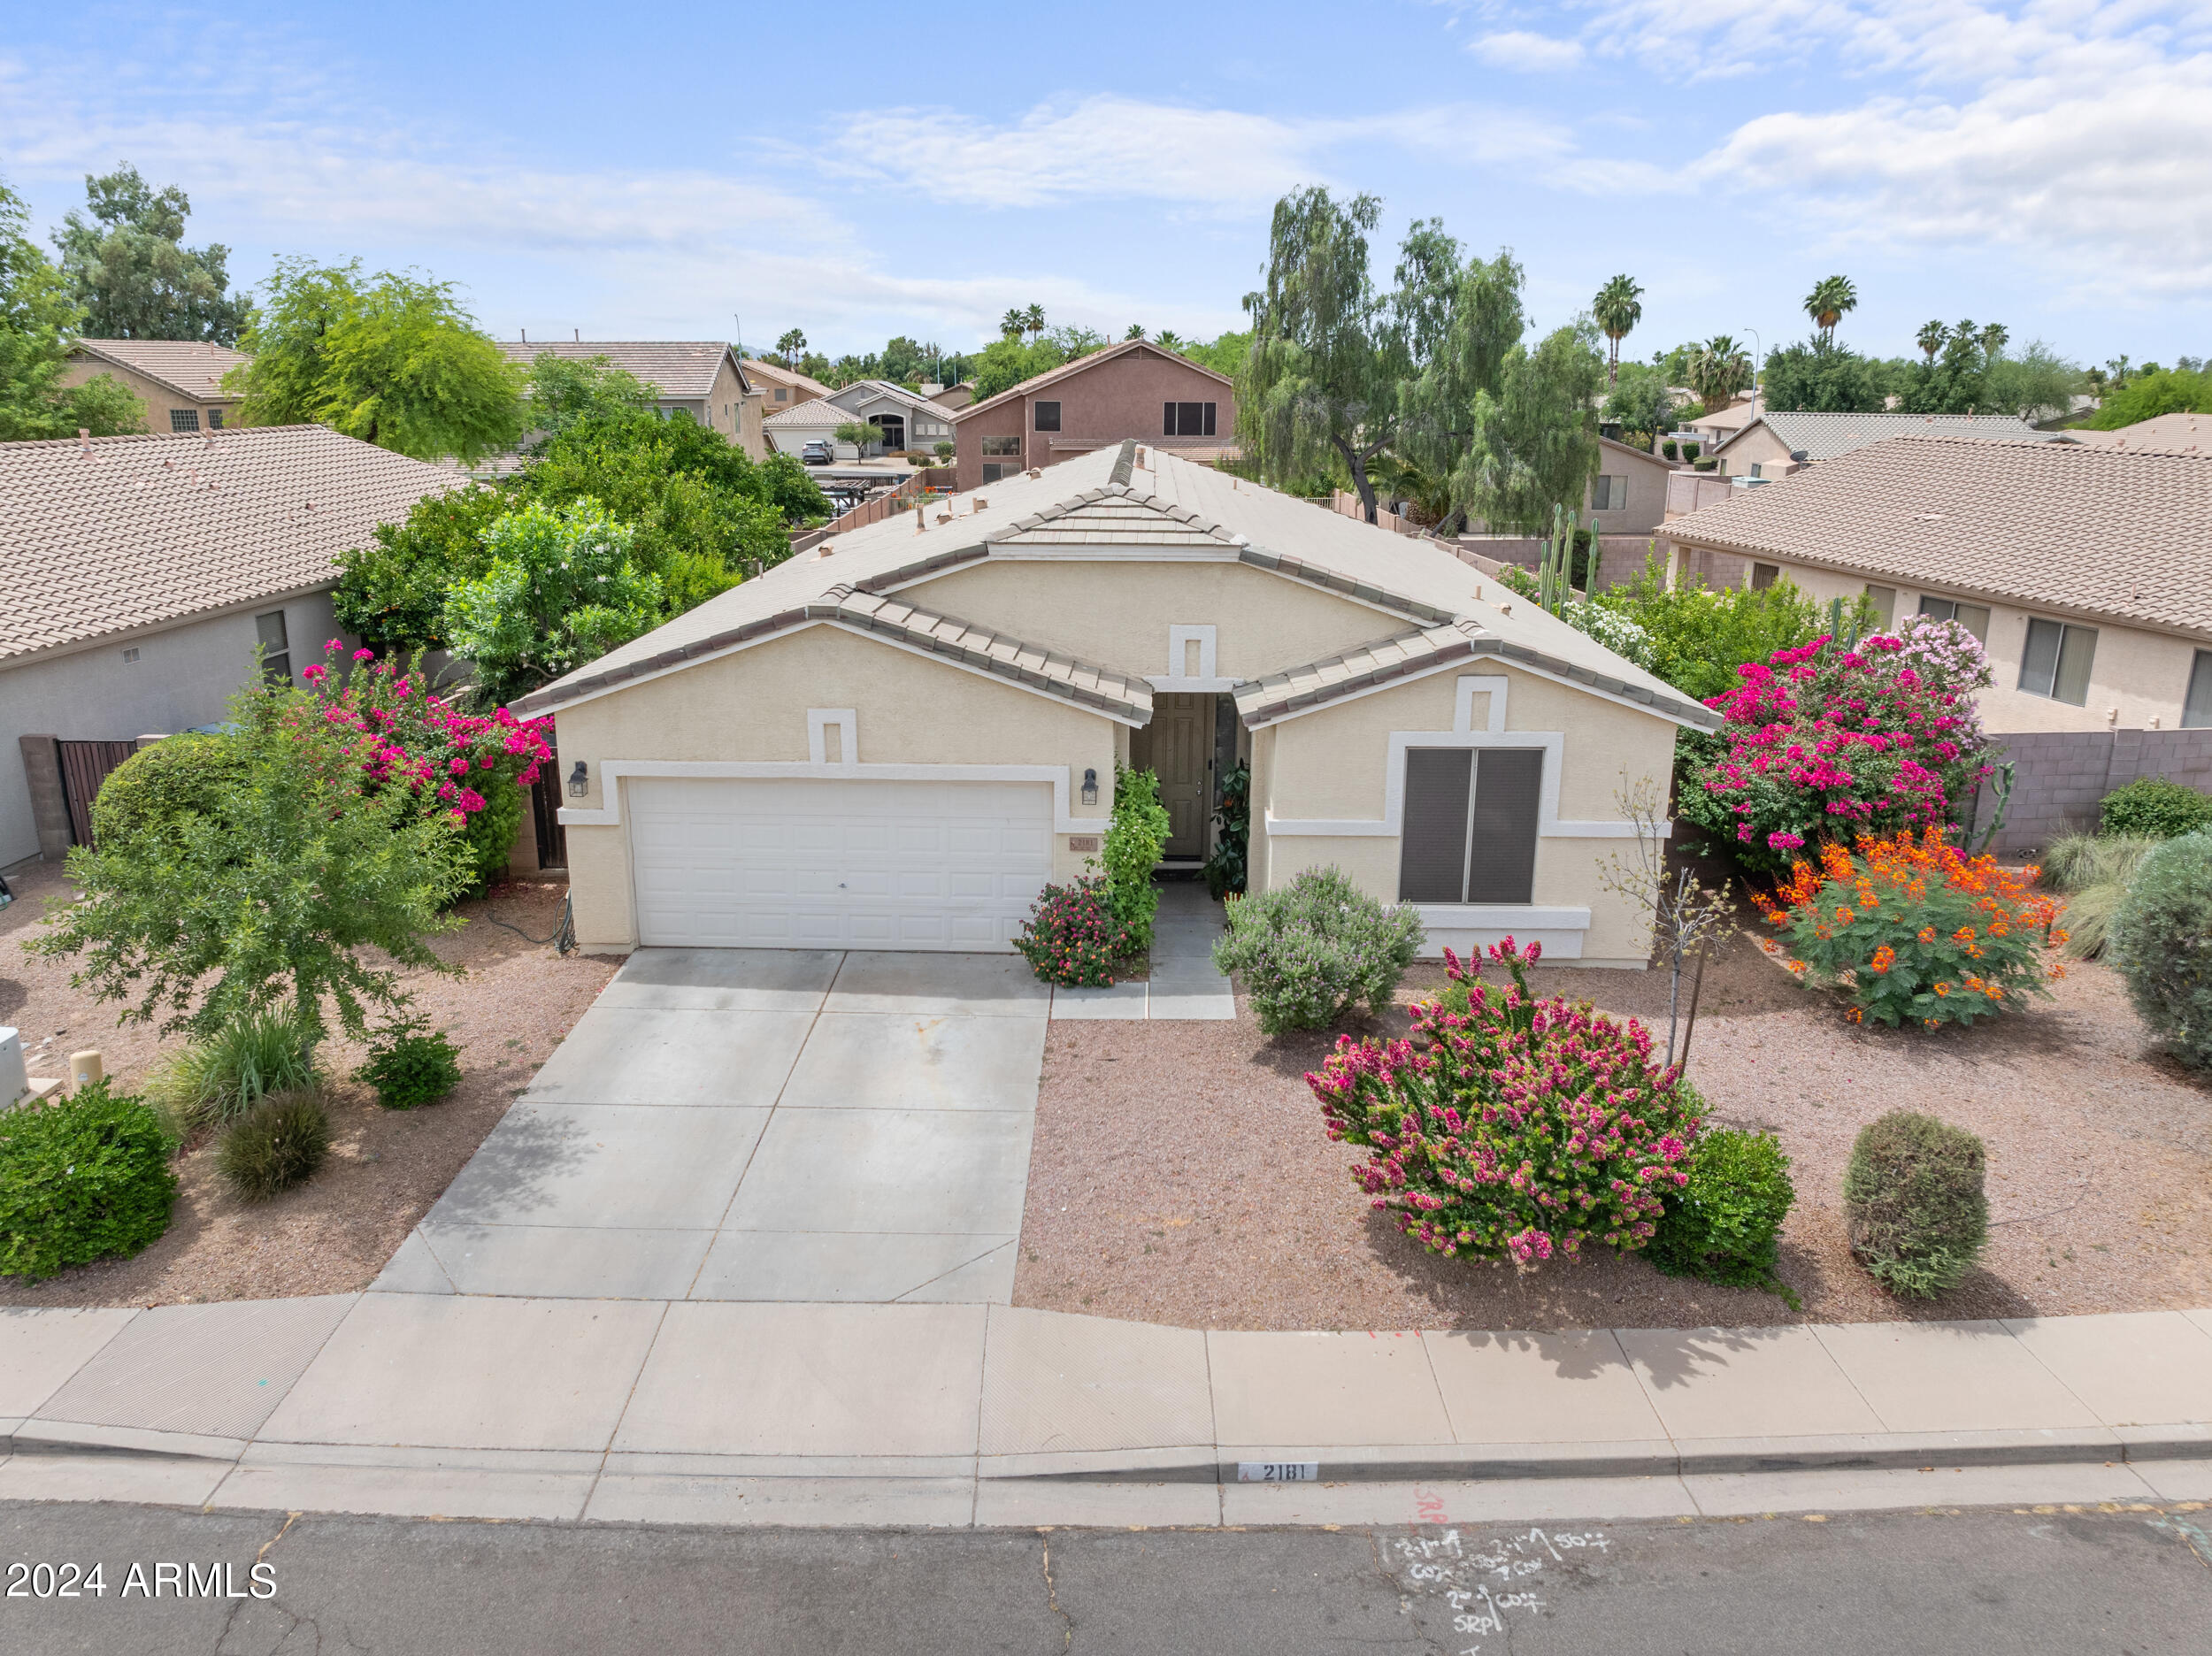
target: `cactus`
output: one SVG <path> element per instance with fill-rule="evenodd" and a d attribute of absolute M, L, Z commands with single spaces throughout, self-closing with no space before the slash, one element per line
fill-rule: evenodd
<path fill-rule="evenodd" d="M 2016 762 L 2007 760 L 1995 766 L 1993 783 L 1995 807 L 1991 822 L 1985 830 L 1971 837 L 1965 848 L 1969 856 L 1977 856 L 1985 851 L 2005 824 L 2016 771 Z"/>

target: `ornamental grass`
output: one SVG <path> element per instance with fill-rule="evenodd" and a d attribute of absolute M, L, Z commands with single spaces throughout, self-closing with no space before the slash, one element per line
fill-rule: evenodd
<path fill-rule="evenodd" d="M 1855 1023 L 1870 1016 L 1889 1026 L 1963 1024 L 2017 1007 L 2029 994 L 2049 994 L 2047 980 L 2064 976 L 2055 953 L 2068 939 L 2056 924 L 2063 905 L 2035 886 L 2038 870 L 2008 870 L 1986 855 L 1969 858 L 1932 825 L 1918 836 L 1860 837 L 1853 852 L 1834 842 L 1822 847 L 1818 869 L 1799 858 L 1771 896 L 1755 893 L 1754 901 L 1768 922 L 1783 932 L 1788 969 L 1810 983 L 1843 988 L 1852 1000 L 1846 1016 Z"/>
<path fill-rule="evenodd" d="M 1681 1164 L 1701 1129 L 1698 1100 L 1674 1070 L 1653 1062 L 1651 1037 L 1636 1021 L 1618 1022 L 1582 1003 L 1531 996 L 1523 967 L 1540 958 L 1537 945 L 1522 955 L 1510 938 L 1487 952 L 1510 976 L 1505 985 L 1485 985 L 1447 950 L 1451 985 L 1441 997 L 1413 1008 L 1413 1039 L 1388 1041 L 1342 1039 L 1309 1084 L 1322 1104 L 1330 1138 L 1373 1151 L 1351 1174 L 1379 1209 L 1434 1253 L 1531 1266 L 1558 1254 L 1575 1258 L 1586 1244 L 1626 1253 L 1646 1246 L 1663 1212 L 1662 1197 L 1686 1182 Z"/>

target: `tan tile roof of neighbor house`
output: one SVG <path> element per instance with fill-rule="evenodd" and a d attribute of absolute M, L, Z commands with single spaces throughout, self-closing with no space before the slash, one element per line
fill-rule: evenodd
<path fill-rule="evenodd" d="M 795 371 L 763 359 L 743 358 L 741 363 L 749 378 L 757 378 L 787 385 L 806 391 L 818 397 L 829 395 L 832 388 L 819 381 Z"/>
<path fill-rule="evenodd" d="M 1027 395 L 1059 381 L 1134 352 L 1148 351 L 1218 380 L 1225 386 L 1233 387 L 1233 380 L 1149 341 L 1127 341 L 1099 349 L 1019 382 L 987 399 L 974 402 L 952 412 L 956 423 L 981 411 L 1000 406 L 1008 401 Z"/>
<path fill-rule="evenodd" d="M 1386 644 L 1402 658 L 1410 648 L 1398 635 L 1443 629 L 1450 648 L 1504 660 L 1701 729 L 1717 726 L 1720 717 L 1530 602 L 1518 599 L 1440 543 L 1402 536 L 1131 441 L 992 484 L 915 514 L 903 512 L 823 541 L 517 703 L 518 710 L 541 711 L 726 650 L 750 639 L 826 618 L 852 625 L 853 595 L 926 597 L 914 584 L 997 555 L 1028 557 L 1054 548 L 1087 556 L 1230 559 L 1337 594 L 1377 611 L 1373 663 L 1322 663 L 1286 672 L 1297 705 L 1269 716 L 1279 717 L 1358 689 L 1379 670 Z M 1094 692 L 1102 707 L 1119 694 L 1137 707 L 1137 680 L 1113 692 L 1114 670 L 1074 664 L 1064 671 Z M 1025 661 L 1065 658 L 1003 638 L 988 650 Z"/>
<path fill-rule="evenodd" d="M 501 341 L 498 347 L 509 359 L 526 369 L 541 355 L 549 354 L 568 360 L 587 360 L 601 356 L 659 391 L 663 397 L 672 400 L 703 400 L 709 397 L 723 359 L 735 356 L 726 342 L 716 341 Z"/>
<path fill-rule="evenodd" d="M 1764 558 L 1842 569 L 1904 583 L 2200 633 L 2212 632 L 2212 456 L 2114 450 L 2043 441 L 1997 443 L 1970 439 L 1905 436 L 1883 441 L 1674 520 L 1659 532 L 1667 539 Z"/>
<path fill-rule="evenodd" d="M 2212 454 L 2212 415 L 2182 412 L 2164 414 L 2114 430 L 2095 430 L 2075 426 L 2055 434 L 2070 442 L 2093 447 L 2119 449 L 2165 449 L 2177 452 Z"/>
<path fill-rule="evenodd" d="M 219 382 L 229 370 L 250 364 L 252 357 L 228 347 L 200 341 L 80 338 L 74 348 L 157 381 L 187 398 L 203 402 L 234 399 L 238 394 L 224 392 Z"/>
<path fill-rule="evenodd" d="M 466 485 L 465 477 L 318 427 L 303 426 L 0 445 L 0 665 L 27 656 L 334 584 L 336 555 L 365 543 L 376 524 L 399 520 L 423 496 Z"/>
<path fill-rule="evenodd" d="M 831 428 L 859 418 L 851 411 L 825 399 L 818 398 L 779 410 L 764 418 L 764 426 L 770 428 L 816 427 Z"/>
<path fill-rule="evenodd" d="M 1747 425 L 1712 451 L 1723 455 L 1756 425 L 1763 424 L 1793 455 L 1801 452 L 1808 462 L 1822 462 L 1893 436 L 1920 435 L 1969 437 L 1989 441 L 2045 441 L 2055 440 L 2056 433 L 2045 433 L 2018 417 L 1893 413 L 1770 412 Z"/>

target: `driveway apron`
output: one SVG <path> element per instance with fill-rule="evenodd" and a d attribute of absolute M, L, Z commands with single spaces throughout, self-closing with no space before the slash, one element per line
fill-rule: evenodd
<path fill-rule="evenodd" d="M 566 1298 L 1010 1304 L 1050 994 L 1018 956 L 785 950 L 647 949 L 634 953 L 373 1284 L 379 1292 Z"/>

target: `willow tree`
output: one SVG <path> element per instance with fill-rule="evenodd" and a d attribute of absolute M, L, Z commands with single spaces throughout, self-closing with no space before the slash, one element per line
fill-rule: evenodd
<path fill-rule="evenodd" d="M 1340 464 L 1348 472 L 1368 521 L 1375 521 L 1377 503 L 1368 464 L 1396 436 L 1400 381 L 1408 365 L 1400 331 L 1372 283 L 1368 239 L 1379 219 L 1379 199 L 1363 193 L 1339 203 L 1324 187 L 1311 187 L 1285 195 L 1273 210 L 1264 287 L 1243 298 L 1255 334 L 1239 396 L 1239 438 L 1269 481 L 1284 482 Z"/>
<path fill-rule="evenodd" d="M 1415 224 L 1402 243 L 1389 307 L 1406 372 L 1401 383 L 1393 452 L 1422 474 L 1437 480 L 1447 528 L 1486 502 L 1483 431 L 1495 441 L 1501 431 L 1481 410 L 1495 405 L 1526 322 L 1522 300 L 1523 272 L 1508 250 L 1491 261 L 1463 259 L 1458 243 L 1433 219 Z"/>

